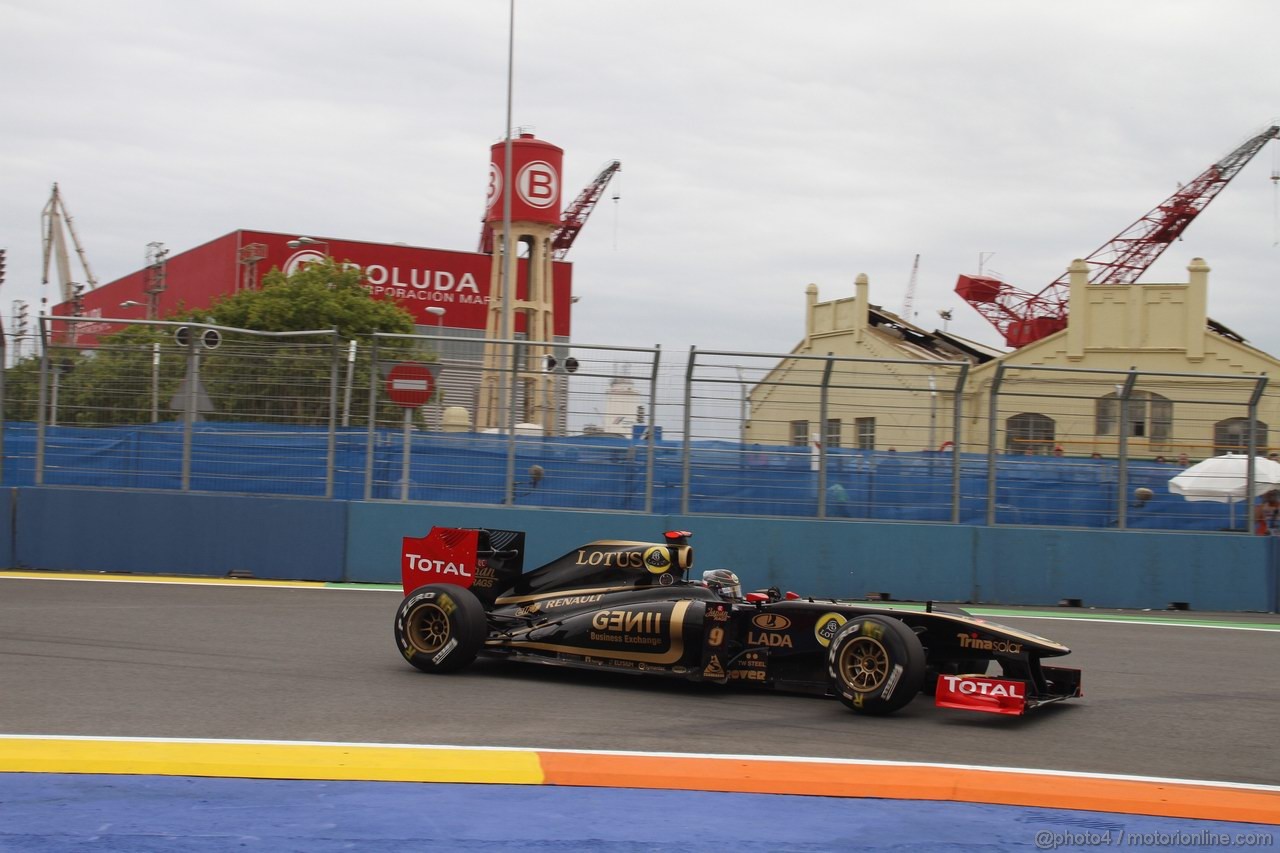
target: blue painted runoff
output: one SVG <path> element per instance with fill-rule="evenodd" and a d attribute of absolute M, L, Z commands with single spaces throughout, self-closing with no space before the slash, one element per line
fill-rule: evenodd
<path fill-rule="evenodd" d="M 754 794 L 544 786 L 254 780 L 219 778 L 0 773 L 0 851 L 132 853 L 187 851 L 362 851 L 513 851 L 519 853 L 622 851 L 814 851 L 847 850 L 982 851 L 1137 849 L 1220 850 L 1230 847 L 1264 850 L 1280 848 L 1280 829 L 1268 826 L 1010 806 Z"/>

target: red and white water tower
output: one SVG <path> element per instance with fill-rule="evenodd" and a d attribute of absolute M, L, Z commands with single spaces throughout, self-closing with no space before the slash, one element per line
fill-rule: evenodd
<path fill-rule="evenodd" d="M 540 369 L 552 351 L 554 339 L 553 264 L 553 238 L 562 227 L 561 208 L 563 149 L 524 132 L 510 140 L 511 156 L 507 169 L 507 139 L 492 145 L 483 242 L 493 247 L 484 364 L 476 416 L 477 428 L 494 428 L 503 425 L 502 378 L 506 359 L 511 357 L 511 345 L 494 342 L 514 339 L 517 326 L 523 326 L 527 342 L 517 395 L 524 421 L 541 425 L 546 435 L 555 434 L 557 411 L 554 376 Z M 511 264 L 504 263 L 507 243 L 504 225 L 509 192 Z M 507 283 L 505 273 L 509 268 L 512 281 Z"/>

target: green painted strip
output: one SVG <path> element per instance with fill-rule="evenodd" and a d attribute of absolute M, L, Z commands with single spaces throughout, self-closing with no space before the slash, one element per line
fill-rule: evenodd
<path fill-rule="evenodd" d="M 1207 627 L 1243 629 L 1280 632 L 1280 619 L 1271 622 L 1249 621 L 1245 619 L 1217 619 L 1205 617 L 1187 616 L 1174 617 L 1163 615 L 1130 613 L 1119 611 L 1083 611 L 1072 608 L 1052 609 L 1020 609 L 957 605 L 972 615 L 980 617 L 1032 618 L 1139 623 L 1180 627 Z M 848 600 L 853 603 L 892 609 L 923 611 L 926 605 L 914 603 Z"/>

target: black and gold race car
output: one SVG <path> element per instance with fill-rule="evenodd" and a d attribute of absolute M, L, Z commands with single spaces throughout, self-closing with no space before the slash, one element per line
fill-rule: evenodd
<path fill-rule="evenodd" d="M 394 637 L 405 660 L 425 673 L 458 671 L 481 655 L 837 697 L 856 713 L 887 714 L 902 708 L 920 692 L 933 693 L 936 705 L 1012 715 L 1081 695 L 1080 670 L 1042 665 L 1042 658 L 1066 655 L 1071 650 L 1056 642 L 972 616 L 960 609 L 929 603 L 918 610 L 801 596 L 772 589 L 743 594 L 736 574 L 723 568 L 705 572 L 700 581 L 686 578 L 694 559 L 687 531 L 671 531 L 662 542 L 594 541 L 529 572 L 523 571 L 524 532 L 434 527 L 426 537 L 403 539 L 402 574 L 405 596 L 395 616 Z"/>

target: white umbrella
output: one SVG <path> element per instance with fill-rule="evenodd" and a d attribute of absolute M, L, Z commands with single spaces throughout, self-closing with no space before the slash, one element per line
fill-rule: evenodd
<path fill-rule="evenodd" d="M 1249 457 L 1244 454 L 1228 454 L 1207 459 L 1191 466 L 1169 480 L 1168 485 L 1170 492 L 1181 495 L 1189 501 L 1210 501 L 1224 503 L 1235 503 L 1246 499 Z M 1280 486 L 1280 463 L 1256 456 L 1253 461 L 1254 485 L 1253 498 Z"/>
<path fill-rule="evenodd" d="M 1188 501 L 1209 501 L 1230 504 L 1230 526 L 1234 528 L 1234 504 L 1246 499 L 1248 484 L 1248 455 L 1228 453 L 1222 456 L 1209 458 L 1191 466 L 1169 480 L 1168 485 L 1170 492 L 1181 495 Z M 1262 457 L 1254 457 L 1253 464 L 1254 486 L 1252 498 L 1280 487 L 1280 463 Z"/>

